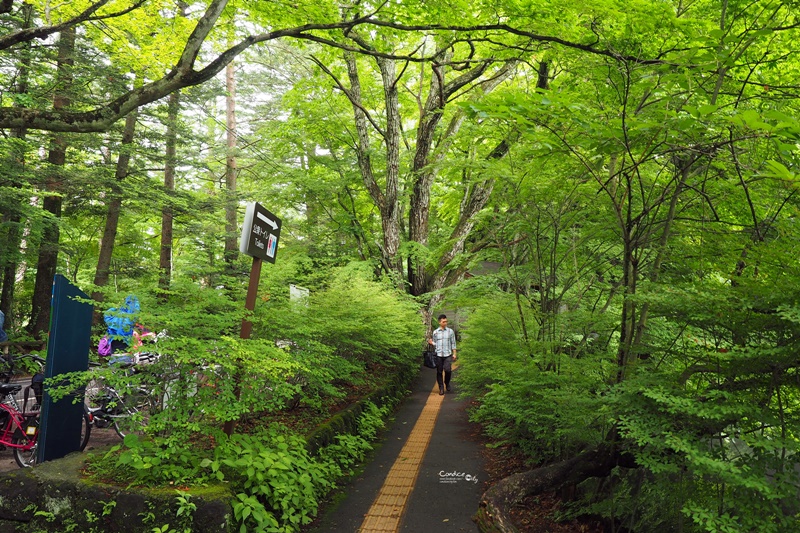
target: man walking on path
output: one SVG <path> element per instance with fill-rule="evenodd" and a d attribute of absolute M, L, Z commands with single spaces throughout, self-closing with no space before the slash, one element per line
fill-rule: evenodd
<path fill-rule="evenodd" d="M 439 387 L 439 394 L 444 396 L 445 390 L 445 386 L 447 391 L 451 391 L 450 382 L 452 371 L 452 362 L 457 359 L 456 350 L 456 341 L 454 331 L 446 326 L 448 322 L 446 315 L 442 314 L 437 317 L 440 327 L 433 331 L 432 338 L 428 342 L 435 347 L 437 357 L 436 360 L 436 376 Z M 442 375 L 444 371 L 444 380 Z"/>

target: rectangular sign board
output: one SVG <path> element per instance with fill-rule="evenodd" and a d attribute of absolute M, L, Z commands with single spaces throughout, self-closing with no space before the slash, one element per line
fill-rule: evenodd
<path fill-rule="evenodd" d="M 91 339 L 91 329 L 93 306 L 85 302 L 90 298 L 61 275 L 55 275 L 51 303 L 51 316 L 46 358 L 45 378 L 52 378 L 59 375 L 87 370 Z M 51 400 L 46 388 L 40 416 L 41 422 L 37 445 L 38 461 L 42 462 L 63 457 L 70 453 L 80 450 L 81 438 L 81 430 L 84 414 L 82 401 L 73 401 L 74 397 L 70 395 L 56 402 Z"/>
<path fill-rule="evenodd" d="M 281 220 L 258 203 L 248 203 L 240 241 L 240 251 L 244 254 L 262 259 L 271 263 L 275 263 L 281 227 Z"/>

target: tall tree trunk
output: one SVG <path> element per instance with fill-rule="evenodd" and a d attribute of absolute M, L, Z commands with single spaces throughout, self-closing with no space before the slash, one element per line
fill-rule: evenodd
<path fill-rule="evenodd" d="M 403 268 L 399 252 L 401 238 L 399 192 L 400 147 L 402 129 L 397 87 L 399 79 L 396 74 L 394 61 L 380 57 L 374 57 L 380 72 L 384 95 L 385 127 L 370 116 L 363 102 L 360 76 L 355 54 L 346 51 L 345 56 L 350 84 L 349 88 L 344 86 L 321 61 L 314 61 L 333 78 L 352 103 L 355 117 L 356 135 L 356 151 L 362 179 L 381 216 L 383 240 L 381 254 L 384 271 L 396 274 L 399 285 L 403 286 Z M 434 65 L 426 104 L 420 107 L 420 118 L 417 133 L 417 145 L 412 167 L 415 178 L 411 208 L 409 212 L 409 239 L 426 246 L 428 234 L 428 220 L 430 208 L 430 190 L 435 174 L 434 160 L 430 158 L 434 136 L 445 106 L 451 97 L 469 85 L 481 88 L 484 93 L 491 91 L 511 74 L 516 62 L 512 61 L 505 65 L 490 78 L 479 83 L 475 83 L 487 70 L 489 63 L 484 62 L 445 83 L 445 67 L 450 53 L 443 49 L 437 56 L 444 60 Z M 370 127 L 382 137 L 386 150 L 383 188 L 376 179 L 371 154 Z M 408 262 L 408 273 L 412 293 L 421 294 L 427 291 L 428 283 L 423 264 L 415 257 Z M 465 119 L 463 113 L 458 112 L 452 121 L 444 138 L 447 144 Z M 455 248 L 463 248 L 463 243 L 474 223 L 459 223 L 458 231 L 465 235 L 457 235 Z M 491 186 L 475 188 L 469 196 L 470 208 L 478 206 L 472 201 L 481 199 L 485 192 L 491 192 Z M 372 50 L 370 44 L 353 32 L 348 32 L 348 36 L 362 48 Z M 436 157 L 442 158 L 447 149 L 440 147 Z M 469 219 L 478 211 L 467 214 Z M 450 279 L 440 275 L 441 280 Z"/>
<path fill-rule="evenodd" d="M 442 161 L 467 115 L 461 110 L 456 111 L 444 133 L 440 135 L 437 150 L 433 153 L 434 137 L 449 98 L 468 84 L 473 82 L 486 72 L 489 65 L 485 63 L 466 72 L 448 83 L 444 83 L 445 70 L 442 66 L 434 65 L 429 92 L 418 127 L 416 148 L 412 166 L 412 172 L 415 178 L 409 209 L 409 241 L 417 243 L 423 247 L 428 246 L 430 206 L 430 191 L 436 176 L 438 163 Z M 436 268 L 432 275 L 428 274 L 424 259 L 408 257 L 408 271 L 410 290 L 413 295 L 418 296 L 431 291 L 435 282 L 445 283 L 446 278 Z M 490 77 L 476 84 L 479 91 L 478 98 L 492 91 L 511 75 L 517 63 L 511 60 Z M 505 149 L 501 154 L 496 151 L 492 153 L 492 159 L 502 157 L 507 153 L 508 143 L 504 141 L 502 145 Z M 461 226 L 469 232 L 473 227 Z"/>
<path fill-rule="evenodd" d="M 224 258 L 229 270 L 233 271 L 233 266 L 238 254 L 237 223 L 237 175 L 238 171 L 236 158 L 237 140 L 236 105 L 236 84 L 234 66 L 233 61 L 226 66 L 226 131 L 227 137 L 225 206 L 226 230 L 224 254 Z"/>
<path fill-rule="evenodd" d="M 693 171 L 693 167 L 695 159 L 691 158 L 690 162 L 680 165 L 676 169 L 677 174 L 675 190 L 671 198 L 669 208 L 665 219 L 663 223 L 663 228 L 659 239 L 655 257 L 653 261 L 649 275 L 649 280 L 654 283 L 657 282 L 660 275 L 660 270 L 667 252 L 667 245 L 672 232 L 672 228 L 677 212 L 678 202 L 683 192 L 688 179 Z M 649 303 L 646 302 L 642 304 L 639 314 L 634 341 L 635 346 L 642 343 L 644 334 L 646 329 L 649 312 Z"/>
<path fill-rule="evenodd" d="M 171 196 L 175 189 L 176 152 L 177 138 L 177 125 L 180 108 L 180 93 L 176 91 L 170 95 L 168 103 L 168 111 L 166 129 L 166 150 L 164 180 L 164 188 L 168 198 L 162 209 L 162 222 L 159 269 L 159 288 L 165 291 L 169 291 L 172 271 L 173 225 L 173 211 L 171 203 Z"/>
<path fill-rule="evenodd" d="M 104 231 L 101 239 L 97 266 L 94 281 L 95 287 L 103 287 L 108 284 L 110 273 L 110 268 L 117 232 L 123 197 L 123 182 L 129 174 L 129 167 L 138 112 L 133 110 L 126 118 L 115 173 L 115 181 L 108 193 L 107 200 L 107 211 Z M 104 301 L 103 293 L 99 291 L 93 291 L 92 298 L 99 303 Z M 96 314 L 94 319 L 95 323 L 99 322 L 101 314 Z"/>
<path fill-rule="evenodd" d="M 0 293 L 0 310 L 6 316 L 5 328 L 9 329 L 13 322 L 12 308 L 14 300 L 17 266 L 18 268 L 18 258 L 20 254 L 21 236 L 20 226 L 22 218 L 18 212 L 9 210 L 9 212 L 3 216 L 2 223 L 5 228 L 4 242 L 0 250 L 2 257 L 2 289 Z M 22 168 L 24 155 L 10 154 L 15 161 L 11 164 L 13 169 Z M 17 136 L 16 132 L 12 132 L 12 138 L 25 139 Z"/>
<path fill-rule="evenodd" d="M 402 265 L 398 255 L 400 243 L 399 207 L 399 162 L 401 125 L 400 120 L 397 85 L 394 63 L 390 60 L 376 57 L 383 85 L 386 126 L 382 128 L 368 115 L 362 99 L 360 76 L 355 54 L 346 51 L 345 58 L 348 69 L 350 88 L 345 91 L 353 106 L 357 136 L 356 150 L 359 167 L 364 184 L 380 213 L 382 230 L 381 258 L 384 271 L 396 277 L 399 285 L 403 283 Z M 369 123 L 381 135 L 386 149 L 385 164 L 385 182 L 382 189 L 375 177 L 371 155 L 372 150 L 369 135 Z M 368 47 L 362 39 L 354 38 L 363 46 Z"/>
<path fill-rule="evenodd" d="M 444 87 L 445 65 L 433 63 L 428 96 L 425 104 L 421 111 L 420 121 L 417 130 L 416 147 L 411 171 L 415 177 L 409 209 L 409 241 L 417 243 L 422 247 L 428 246 L 428 226 L 430 210 L 430 191 L 436 173 L 428 158 L 433 144 L 434 134 L 443 115 L 445 103 Z M 426 292 L 425 260 L 411 256 L 408 259 L 408 279 L 410 293 L 416 296 Z M 449 138 L 460 126 L 463 121 L 464 113 L 457 113 L 457 117 L 452 121 L 445 138 Z M 444 156 L 444 150 L 439 150 L 439 157 Z"/>
<path fill-rule="evenodd" d="M 59 240 L 59 225 L 62 209 L 62 199 L 61 195 L 64 185 L 63 167 L 66 161 L 67 140 L 63 134 L 57 134 L 52 138 L 48 157 L 49 169 L 45 188 L 48 193 L 43 200 L 43 209 L 52 215 L 52 220 L 46 220 L 39 251 L 32 303 L 32 310 L 29 330 L 38 339 L 49 327 L 52 282 L 57 268 Z M 62 32 L 58 41 L 57 84 L 53 106 L 55 111 L 67 109 L 71 102 L 69 95 L 71 89 L 73 57 L 76 37 L 74 27 Z"/>
<path fill-rule="evenodd" d="M 383 82 L 386 119 L 386 128 L 384 136 L 384 141 L 386 148 L 386 158 L 384 204 L 381 214 L 383 234 L 383 249 L 385 268 L 394 275 L 399 286 L 403 288 L 403 273 L 401 260 L 398 254 L 400 246 L 400 229 L 399 220 L 400 206 L 398 201 L 399 195 L 400 143 L 401 128 L 397 84 L 398 80 L 395 74 L 395 66 L 393 61 L 379 58 L 377 61 Z"/>
<path fill-rule="evenodd" d="M 622 267 L 623 271 L 622 282 L 625 292 L 623 299 L 620 323 L 620 336 L 617 357 L 617 371 L 616 382 L 621 383 L 626 379 L 630 371 L 629 365 L 633 356 L 634 334 L 636 319 L 636 305 L 632 298 L 636 295 L 636 289 L 638 278 L 638 270 L 637 265 L 638 261 L 637 252 L 631 236 L 630 228 L 623 228 L 623 248 Z"/>
<path fill-rule="evenodd" d="M 430 277 L 427 287 L 429 291 L 437 291 L 455 283 L 465 274 L 465 262 L 456 268 L 452 268 L 452 263 L 455 258 L 464 251 L 466 242 L 476 223 L 476 216 L 487 204 L 491 196 L 495 182 L 493 178 L 466 187 L 461 204 L 459 219 L 451 233 L 448 240 L 453 244 L 440 258 L 434 272 Z M 517 138 L 517 134 L 512 133 L 510 137 L 500 142 L 485 159 L 489 161 L 504 158 Z"/>
<path fill-rule="evenodd" d="M 494 179 L 490 179 L 467 186 L 461 205 L 459 219 L 448 240 L 453 244 L 442 256 L 431 274 L 427 274 L 424 267 L 418 267 L 414 273 L 416 277 L 412 285 L 415 295 L 430 293 L 437 294 L 442 288 L 454 284 L 466 273 L 466 261 L 456 268 L 451 268 L 452 261 L 464 250 L 466 241 L 474 227 L 477 214 L 487 205 L 494 187 Z M 427 243 L 427 217 L 429 213 L 430 190 L 433 180 L 432 176 L 428 178 L 421 174 L 418 178 L 415 188 L 419 185 L 421 189 L 426 188 L 427 193 L 413 196 L 411 208 L 411 216 L 420 218 L 424 215 L 425 219 L 424 224 L 417 224 L 420 231 L 414 238 Z M 517 62 L 509 62 L 493 77 L 481 83 L 483 95 L 494 89 L 511 74 Z M 486 157 L 487 161 L 503 159 L 519 136 L 516 132 L 512 132 L 496 146 Z M 538 69 L 537 88 L 546 91 L 549 87 L 549 62 L 541 61 Z M 451 135 L 457 131 L 463 118 L 457 114 L 452 121 L 445 138 L 449 140 Z M 434 305 L 438 305 L 439 298 L 432 298 L 427 305 L 427 314 L 433 314 Z M 442 158 L 444 150 L 440 148 L 437 153 L 438 158 Z M 452 87 L 453 92 L 461 87 Z M 413 269 L 409 268 L 410 276 Z"/>
<path fill-rule="evenodd" d="M 8 210 L 3 217 L 3 224 L 7 226 L 5 237 L 5 242 L 0 248 L 2 268 L 2 291 L 0 291 L 0 310 L 5 316 L 5 328 L 9 329 L 13 324 L 13 308 L 17 269 L 20 250 L 22 232 L 20 226 L 22 218 L 16 206 L 10 206 Z M 24 127 L 11 130 L 10 137 L 20 142 L 13 144 L 9 156 L 9 167 L 13 176 L 12 187 L 20 186 L 20 182 L 24 171 L 25 158 L 24 147 L 27 131 Z M 31 61 L 30 42 L 22 45 L 16 84 L 14 88 L 14 92 L 21 95 L 27 93 Z M 32 27 L 33 13 L 33 6 L 26 3 L 20 7 L 22 19 L 21 29 L 27 29 Z"/>

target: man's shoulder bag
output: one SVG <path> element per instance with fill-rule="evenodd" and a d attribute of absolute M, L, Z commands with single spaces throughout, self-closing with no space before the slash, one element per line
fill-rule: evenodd
<path fill-rule="evenodd" d="M 423 352 L 423 365 L 428 368 L 436 368 L 436 353 L 435 349 L 432 345 L 428 344 Z"/>

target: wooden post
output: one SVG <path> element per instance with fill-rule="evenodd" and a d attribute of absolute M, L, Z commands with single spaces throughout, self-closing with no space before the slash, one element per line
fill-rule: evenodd
<path fill-rule="evenodd" d="M 263 262 L 259 257 L 253 257 L 249 282 L 245 304 L 245 309 L 250 312 L 254 311 L 260 277 L 261 266 Z M 252 329 L 252 323 L 245 316 L 242 320 L 240 332 L 240 338 L 245 340 L 250 338 Z M 227 436 L 232 435 L 235 425 L 235 420 L 225 421 L 223 430 Z M 240 397 L 240 376 L 237 369 L 235 377 L 236 382 L 234 391 L 237 401 Z"/>
<path fill-rule="evenodd" d="M 245 305 L 245 309 L 249 311 L 254 311 L 260 277 L 261 268 L 263 260 L 257 257 L 253 257 L 249 282 Z M 245 317 L 242 321 L 240 333 L 240 339 L 250 339 L 252 328 L 252 323 Z"/>

